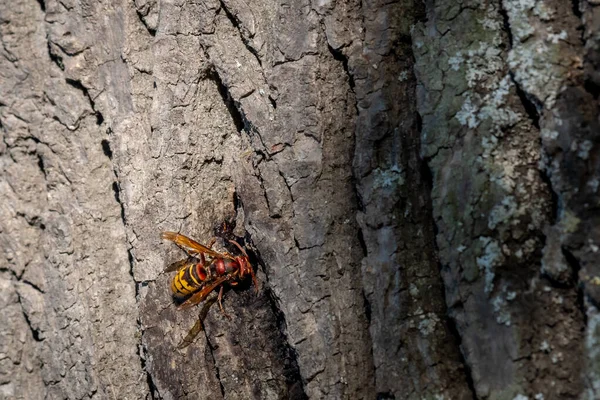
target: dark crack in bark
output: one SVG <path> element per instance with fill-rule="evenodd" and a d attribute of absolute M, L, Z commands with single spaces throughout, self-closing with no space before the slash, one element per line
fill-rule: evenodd
<path fill-rule="evenodd" d="M 450 309 L 444 292 L 439 294 L 444 301 L 445 309 L 445 314 L 443 320 L 444 325 L 448 328 L 449 333 L 456 347 L 456 353 L 459 357 L 459 361 L 463 369 L 467 386 L 473 400 L 478 400 L 471 368 L 468 363 L 463 352 L 462 344 L 462 338 L 458 329 L 455 318 L 448 313 Z M 433 240 L 432 245 L 435 250 L 435 255 L 439 273 L 438 278 L 440 282 L 440 289 L 445 287 L 442 276 L 443 265 L 440 261 L 439 254 L 439 248 L 435 238 L 438 234 L 439 230 L 438 226 L 433 215 L 433 205 L 431 197 L 434 183 L 431 168 L 426 160 L 419 158 L 420 170 L 420 174 L 427 193 L 426 202 L 426 208 L 428 211 L 428 220 L 431 224 L 433 235 Z M 459 304 L 452 307 L 455 309 L 461 309 L 463 305 Z M 419 137 L 421 137 L 421 128 L 419 125 Z"/>
<path fill-rule="evenodd" d="M 228 88 L 223 82 L 220 76 L 214 67 L 208 71 L 207 75 L 208 79 L 211 79 L 215 84 L 224 104 L 225 104 L 238 133 L 241 133 L 243 130 L 247 132 L 251 129 L 251 124 L 247 120 L 231 95 Z"/>
<path fill-rule="evenodd" d="M 225 389 L 222 382 L 221 378 L 218 364 L 216 361 L 214 353 L 215 349 L 213 345 L 211 344 L 209 335 L 208 334 L 205 329 L 203 329 L 204 335 L 205 333 L 206 344 L 210 354 L 213 365 L 215 370 L 215 374 L 216 378 L 219 383 L 222 398 L 224 399 L 226 398 L 225 393 Z"/>

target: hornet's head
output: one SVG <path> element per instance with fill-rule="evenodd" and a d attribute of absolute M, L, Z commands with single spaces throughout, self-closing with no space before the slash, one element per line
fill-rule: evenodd
<path fill-rule="evenodd" d="M 229 242 L 236 246 L 242 253 L 244 255 L 236 257 L 236 261 L 240 264 L 240 278 L 243 278 L 247 276 L 251 276 L 257 292 L 258 292 L 258 283 L 255 276 L 253 268 L 249 260 L 249 257 L 245 250 L 235 241 L 229 239 Z"/>

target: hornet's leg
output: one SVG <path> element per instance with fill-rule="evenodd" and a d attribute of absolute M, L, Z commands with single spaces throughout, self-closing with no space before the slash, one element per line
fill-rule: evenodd
<path fill-rule="evenodd" d="M 253 269 L 250 265 L 250 272 L 253 283 L 255 287 L 255 293 L 258 294 L 259 290 L 258 282 Z"/>
<path fill-rule="evenodd" d="M 224 316 L 228 318 L 229 319 L 231 319 L 231 316 L 226 313 L 222 305 L 222 299 L 224 290 L 224 286 L 221 286 L 218 296 L 218 300 L 220 309 Z"/>
<path fill-rule="evenodd" d="M 211 270 L 208 267 L 204 253 L 201 253 L 200 256 L 202 262 L 202 266 L 203 266 L 207 275 L 207 280 L 211 280 L 212 278 Z M 216 240 L 216 238 L 212 238 L 208 245 L 208 249 L 211 249 L 214 244 Z"/>
<path fill-rule="evenodd" d="M 182 349 L 190 345 L 201 331 L 203 331 L 203 322 L 208 312 L 210 307 L 216 302 L 216 298 L 212 297 L 214 298 L 207 300 L 200 312 L 197 320 L 195 324 L 190 330 L 184 339 L 178 344 L 177 348 Z"/>
<path fill-rule="evenodd" d="M 178 307 L 178 310 L 186 309 L 197 304 L 201 302 L 214 290 L 223 283 L 227 281 L 229 278 L 228 276 L 224 276 L 216 279 L 209 285 L 205 287 L 201 290 L 193 295 Z"/>

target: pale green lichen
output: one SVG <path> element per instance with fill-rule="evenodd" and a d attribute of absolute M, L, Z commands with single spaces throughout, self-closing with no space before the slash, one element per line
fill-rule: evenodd
<path fill-rule="evenodd" d="M 563 353 L 561 352 L 556 352 L 558 353 L 553 353 L 550 358 L 551 358 L 551 362 L 554 364 L 556 364 L 563 361 Z"/>
<path fill-rule="evenodd" d="M 419 291 L 417 287 L 414 283 L 411 283 L 409 287 L 409 292 L 412 297 L 416 297 L 419 295 Z"/>
<path fill-rule="evenodd" d="M 482 243 L 484 247 L 484 252 L 482 256 L 477 258 L 476 262 L 479 268 L 484 274 L 484 289 L 487 294 L 491 293 L 493 289 L 495 276 L 494 269 L 496 266 L 501 264 L 504 260 L 504 256 L 497 241 L 489 237 L 480 237 L 479 239 Z"/>
<path fill-rule="evenodd" d="M 428 313 L 427 316 L 424 315 L 420 317 L 423 318 L 420 322 L 418 326 L 420 332 L 422 336 L 427 336 L 431 334 L 435 331 L 437 325 L 440 321 L 439 317 L 434 313 Z"/>
<path fill-rule="evenodd" d="M 492 304 L 496 318 L 496 322 L 499 324 L 509 326 L 511 325 L 511 316 L 510 312 L 507 307 L 507 303 L 506 299 L 502 297 L 502 293 L 492 299 Z"/>
<path fill-rule="evenodd" d="M 519 212 L 519 208 L 514 196 L 506 196 L 501 203 L 496 205 L 491 211 L 488 218 L 488 228 L 493 229 L 500 224 L 510 222 L 511 219 L 523 213 L 523 211 Z"/>
<path fill-rule="evenodd" d="M 597 177 L 593 177 L 592 179 L 588 181 L 587 185 L 590 186 L 590 187 L 594 193 L 596 193 L 600 184 L 600 182 Z"/>
<path fill-rule="evenodd" d="M 491 89 L 496 84 L 493 80 L 487 83 L 488 79 L 504 68 L 504 62 L 502 58 L 502 53 L 500 49 L 484 42 L 480 42 L 478 48 L 468 50 L 465 55 L 466 77 L 468 86 L 472 88 L 481 83 L 483 86 Z"/>
<path fill-rule="evenodd" d="M 557 139 L 559 135 L 559 133 L 555 130 L 551 130 L 546 128 L 542 128 L 541 131 L 541 135 L 542 139 L 550 141 L 553 141 Z"/>
<path fill-rule="evenodd" d="M 468 92 L 464 94 L 465 99 L 460 110 L 454 117 L 462 124 L 471 128 L 476 128 L 482 122 L 486 120 L 491 121 L 494 133 L 501 134 L 503 128 L 516 124 L 523 116 L 511 109 L 507 104 L 507 96 L 513 86 L 510 76 L 505 75 L 501 80 L 488 84 L 491 91 L 484 96 L 474 92 Z M 471 77 L 473 80 L 480 75 L 485 76 L 487 72 L 474 69 L 467 69 L 467 78 Z M 484 136 L 481 140 L 495 140 L 495 137 Z M 470 86 L 475 83 L 469 83 Z"/>
<path fill-rule="evenodd" d="M 585 160 L 587 160 L 589 156 L 589 152 L 592 148 L 593 147 L 593 143 L 589 140 L 585 140 L 580 144 L 579 144 L 577 156 Z"/>
<path fill-rule="evenodd" d="M 515 299 L 517 295 L 517 293 L 513 291 L 508 291 L 506 284 L 500 293 L 495 297 L 491 301 L 494 311 L 496 318 L 496 323 L 507 326 L 511 326 L 511 316 L 509 308 L 509 302 Z"/>
<path fill-rule="evenodd" d="M 461 51 L 458 51 L 455 55 L 448 58 L 448 63 L 451 69 L 455 71 L 459 71 L 461 67 L 465 60 L 463 56 Z"/>
<path fill-rule="evenodd" d="M 563 30 L 557 32 L 546 23 L 553 18 L 555 11 L 541 1 L 532 0 L 510 1 L 504 0 L 503 4 L 509 19 L 510 27 L 514 40 L 513 47 L 509 53 L 509 65 L 514 74 L 516 80 L 526 93 L 532 95 L 545 106 L 552 107 L 562 84 L 568 65 L 560 65 L 567 58 L 559 42 L 567 40 L 568 34 Z"/>
<path fill-rule="evenodd" d="M 509 53 L 508 61 L 510 68 L 514 71 L 515 79 L 526 92 L 533 95 L 548 107 L 553 107 L 556 97 L 562 83 L 562 77 L 565 71 L 565 69 L 559 65 L 560 51 L 556 45 L 549 46 L 541 39 L 529 41 L 526 45 L 521 45 L 513 48 Z M 549 60 L 556 60 L 555 63 L 549 64 Z"/>
<path fill-rule="evenodd" d="M 558 223 L 561 230 L 565 233 L 572 233 L 576 232 L 578 228 L 581 221 L 577 216 L 568 209 L 564 209 L 560 215 L 560 219 Z"/>
<path fill-rule="evenodd" d="M 522 42 L 528 39 L 533 34 L 535 30 L 526 18 L 515 18 L 516 15 L 522 16 L 527 15 L 528 12 L 534 8 L 536 4 L 536 0 L 518 0 L 516 1 L 512 0 L 510 1 L 503 1 L 504 8 L 511 19 L 511 30 L 513 35 L 513 39 L 516 41 Z"/>
<path fill-rule="evenodd" d="M 539 17 L 541 21 L 547 22 L 551 21 L 554 17 L 556 15 L 556 11 L 543 1 L 538 1 L 533 10 L 534 15 Z"/>
<path fill-rule="evenodd" d="M 394 165 L 388 169 L 384 169 L 378 168 L 373 171 L 374 179 L 373 188 L 395 188 L 404 184 L 405 180 L 403 170 L 396 165 Z"/>
<path fill-rule="evenodd" d="M 467 97 L 463 103 L 461 110 L 454 116 L 461 124 L 470 128 L 476 128 L 479 124 L 479 120 L 478 116 L 479 108 L 474 105 L 470 97 Z"/>
<path fill-rule="evenodd" d="M 549 33 L 547 36 L 546 40 L 554 44 L 556 44 L 561 40 L 566 40 L 568 36 L 566 31 L 562 30 L 561 32 L 557 33 Z"/>

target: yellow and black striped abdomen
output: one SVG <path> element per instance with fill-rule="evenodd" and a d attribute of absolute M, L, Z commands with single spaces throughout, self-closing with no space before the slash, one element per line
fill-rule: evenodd
<path fill-rule="evenodd" d="M 180 269 L 174 277 L 171 284 L 171 289 L 174 294 L 179 297 L 184 297 L 189 295 L 197 291 L 200 287 L 202 283 L 202 280 L 198 278 L 196 271 L 196 266 L 197 265 L 193 264 Z"/>

